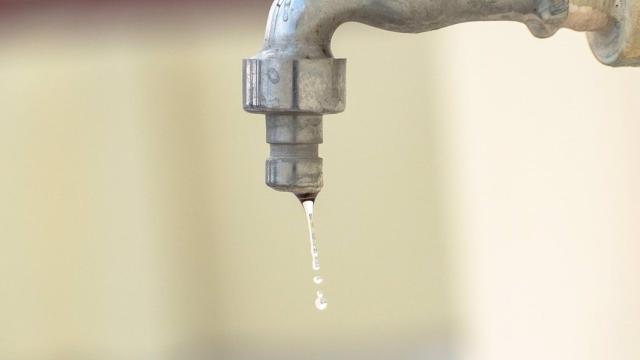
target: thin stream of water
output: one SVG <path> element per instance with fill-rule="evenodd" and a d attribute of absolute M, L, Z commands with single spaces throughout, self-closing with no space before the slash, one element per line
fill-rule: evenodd
<path fill-rule="evenodd" d="M 319 258 L 318 243 L 316 238 L 313 220 L 314 204 L 314 200 L 307 200 L 302 202 L 306 215 L 309 234 L 310 248 L 312 259 L 312 269 L 317 273 L 320 269 L 320 263 Z M 317 290 L 316 294 L 316 298 L 314 302 L 317 309 L 321 311 L 327 309 L 328 303 L 322 291 Z M 313 282 L 317 285 L 323 284 L 324 279 L 319 275 L 314 275 Z"/>

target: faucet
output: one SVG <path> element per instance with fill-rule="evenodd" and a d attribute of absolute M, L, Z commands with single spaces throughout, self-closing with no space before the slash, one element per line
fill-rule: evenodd
<path fill-rule="evenodd" d="M 346 59 L 334 59 L 330 45 L 334 32 L 341 24 L 354 21 L 394 32 L 417 33 L 429 31 L 460 23 L 474 21 L 517 21 L 525 24 L 534 36 L 541 38 L 551 37 L 560 27 L 586 32 L 593 53 L 601 63 L 612 66 L 640 66 L 640 0 L 275 0 L 271 7 L 262 51 L 252 58 L 243 61 L 243 105 L 246 112 L 266 114 L 266 139 L 270 146 L 270 155 L 266 162 L 266 184 L 273 189 L 293 193 L 302 201 L 314 200 L 323 187 L 322 162 L 317 149 L 323 140 L 322 126 L 323 115 L 342 112 L 345 108 Z"/>

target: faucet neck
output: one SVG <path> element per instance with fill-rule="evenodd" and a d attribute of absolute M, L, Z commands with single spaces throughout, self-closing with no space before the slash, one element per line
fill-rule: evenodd
<path fill-rule="evenodd" d="M 266 29 L 264 49 L 256 58 L 280 57 L 285 58 L 324 58 L 333 56 L 330 47 L 331 39 L 336 29 L 343 23 L 353 21 L 396 32 L 417 33 L 429 31 L 464 22 L 479 21 L 516 21 L 526 24 L 536 37 L 549 37 L 562 27 L 583 31 L 593 31 L 605 27 L 608 23 L 615 0 L 440 0 L 436 1 L 420 0 L 387 1 L 375 0 L 275 0 L 272 5 Z"/>

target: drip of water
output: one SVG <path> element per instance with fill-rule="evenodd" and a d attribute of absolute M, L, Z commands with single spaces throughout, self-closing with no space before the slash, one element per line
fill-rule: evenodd
<path fill-rule="evenodd" d="M 310 248 L 312 259 L 312 269 L 316 271 L 320 269 L 319 255 L 318 251 L 318 247 L 313 220 L 314 201 L 309 200 L 303 202 L 303 206 L 305 210 L 306 215 L 309 234 L 310 244 Z"/>
<path fill-rule="evenodd" d="M 326 299 L 321 291 L 317 291 L 317 296 L 315 301 L 315 305 L 317 309 L 321 311 L 326 309 L 328 305 L 328 303 Z"/>
<path fill-rule="evenodd" d="M 320 265 L 318 247 L 318 243 L 316 238 L 313 220 L 314 200 L 306 200 L 302 202 L 306 215 L 309 234 L 310 246 L 310 250 L 312 258 L 312 268 L 315 272 L 320 270 Z M 315 305 L 318 310 L 326 310 L 328 303 L 322 292 L 318 290 L 316 295 Z M 320 285 L 324 280 L 321 276 L 317 275 L 313 277 L 313 281 L 316 285 Z"/>

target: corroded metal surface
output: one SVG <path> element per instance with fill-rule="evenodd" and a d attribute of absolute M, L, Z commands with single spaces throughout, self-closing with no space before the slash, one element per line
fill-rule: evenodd
<path fill-rule="evenodd" d="M 612 20 L 604 29 L 592 32 L 588 34 L 589 42 L 593 51 L 595 56 L 604 64 L 612 66 L 640 66 L 640 0 L 613 0 L 611 8 Z"/>

